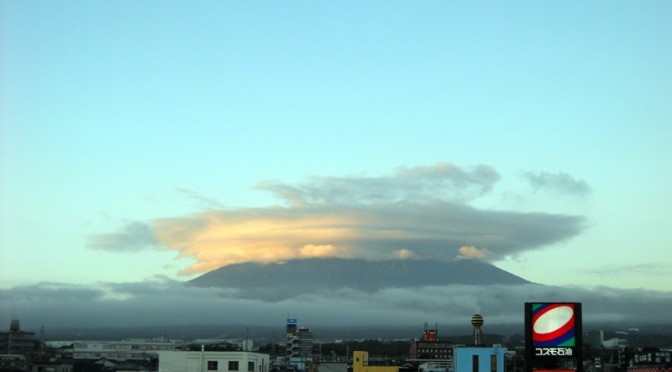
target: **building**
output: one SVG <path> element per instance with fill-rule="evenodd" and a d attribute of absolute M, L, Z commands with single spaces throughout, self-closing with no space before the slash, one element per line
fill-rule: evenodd
<path fill-rule="evenodd" d="M 627 361 L 629 365 L 628 368 L 628 372 L 644 371 L 648 369 L 651 370 L 658 370 L 665 369 L 672 372 L 672 351 L 666 351 L 656 350 L 654 351 L 643 351 L 635 352 L 632 356 L 631 360 Z"/>
<path fill-rule="evenodd" d="M 494 346 L 492 347 L 456 347 L 454 351 L 454 358 L 455 372 L 504 372 L 504 358 L 506 349 L 498 346 Z"/>
<path fill-rule="evenodd" d="M 74 368 L 74 364 L 72 360 L 62 360 L 53 360 L 33 362 L 31 370 L 33 372 L 73 372 Z"/>
<path fill-rule="evenodd" d="M 7 354 L 16 354 L 23 355 L 27 357 L 41 348 L 41 344 L 40 340 L 34 338 L 34 333 L 20 330 L 20 321 L 15 319 L 10 321 L 10 329 L 6 332 L 0 332 L 0 353 Z"/>
<path fill-rule="evenodd" d="M 603 348 L 612 349 L 622 349 L 628 346 L 628 340 L 624 337 L 628 336 L 626 332 L 616 332 L 608 338 L 605 338 L 605 332 L 601 330 L 600 333 L 600 344 Z"/>
<path fill-rule="evenodd" d="M 353 372 L 399 372 L 399 366 L 373 366 L 369 365 L 369 355 L 367 351 L 353 351 Z"/>
<path fill-rule="evenodd" d="M 0 332 L 0 352 L 3 356 L 0 360 L 0 371 L 10 371 L 13 365 L 23 364 L 24 368 L 29 369 L 33 360 L 39 358 L 44 348 L 44 344 L 39 340 L 34 337 L 34 332 L 27 332 L 20 329 L 20 321 L 15 319 L 10 321 L 10 329 L 6 332 Z"/>
<path fill-rule="evenodd" d="M 268 354 L 255 353 L 251 352 L 216 352 L 194 351 L 159 351 L 159 367 L 158 372 L 204 372 L 208 371 L 231 372 L 268 372 L 270 362 Z"/>
<path fill-rule="evenodd" d="M 302 327 L 298 327 L 298 319 L 287 319 L 286 344 L 286 357 L 287 365 L 291 366 L 300 371 L 306 370 L 306 366 L 311 364 L 313 360 L 312 350 L 313 346 L 313 335 L 309 328 Z"/>
<path fill-rule="evenodd" d="M 452 342 L 440 341 L 438 337 L 438 331 L 435 329 L 425 329 L 423 336 L 419 339 L 411 342 L 409 353 L 409 359 L 420 361 L 428 361 L 441 360 L 452 361 L 454 344 Z"/>
<path fill-rule="evenodd" d="M 14 354 L 0 354 L 0 372 L 24 372 L 28 371 L 28 365 L 26 357 L 22 355 Z"/>
<path fill-rule="evenodd" d="M 139 360 L 150 360 L 158 358 L 158 352 L 175 350 L 175 343 L 171 342 L 150 340 L 126 340 L 122 341 L 79 341 L 73 343 L 73 358 L 75 361 L 94 360 L 103 359 L 116 361 Z"/>
<path fill-rule="evenodd" d="M 254 342 L 253 340 L 248 338 L 248 339 L 243 340 L 241 344 L 242 350 L 243 351 L 253 351 L 254 349 Z"/>

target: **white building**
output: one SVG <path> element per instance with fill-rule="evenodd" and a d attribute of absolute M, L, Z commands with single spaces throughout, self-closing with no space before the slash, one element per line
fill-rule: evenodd
<path fill-rule="evenodd" d="M 628 341 L 625 339 L 617 337 L 613 337 L 605 340 L 604 331 L 600 331 L 600 338 L 601 346 L 608 349 L 615 348 L 623 349 L 628 346 Z M 618 332 L 617 330 L 616 335 L 622 335 L 627 336 L 627 333 L 623 332 Z"/>
<path fill-rule="evenodd" d="M 253 351 L 254 345 L 254 344 L 253 340 L 249 339 L 246 339 L 242 341 L 242 350 L 245 351 Z"/>
<path fill-rule="evenodd" d="M 207 372 L 211 371 L 230 372 L 269 372 L 270 358 L 268 354 L 264 354 L 249 352 L 216 352 L 194 351 L 159 351 L 159 372 Z"/>
<path fill-rule="evenodd" d="M 137 359 L 148 359 L 157 358 L 157 351 L 168 350 L 175 350 L 175 343 L 171 342 L 148 340 L 129 340 L 125 341 L 78 341 L 73 343 L 73 359 L 78 360 L 91 360 L 104 358 L 110 360 L 121 361 Z"/>

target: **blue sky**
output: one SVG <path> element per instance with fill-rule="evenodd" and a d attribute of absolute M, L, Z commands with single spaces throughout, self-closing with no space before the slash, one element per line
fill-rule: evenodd
<path fill-rule="evenodd" d="M 671 2 L 365 2 L 187 2 L 179 1 L 49 2 L 0 0 L 0 285 L 4 288 L 42 282 L 74 283 L 129 282 L 163 278 L 186 280 L 211 267 L 250 260 L 278 260 L 325 255 L 372 259 L 431 258 L 481 258 L 526 279 L 549 285 L 592 287 L 601 286 L 669 291 L 672 284 L 670 212 L 672 205 L 672 29 L 669 25 Z M 418 221 L 439 221 L 424 236 Z M 436 245 L 422 245 L 431 236 Z"/>

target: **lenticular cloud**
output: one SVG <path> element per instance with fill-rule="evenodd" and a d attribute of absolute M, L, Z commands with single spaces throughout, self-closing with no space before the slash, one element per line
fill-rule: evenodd
<path fill-rule="evenodd" d="M 274 262 L 295 259 L 322 257 L 353 258 L 371 260 L 410 259 L 435 259 L 439 260 L 476 259 L 491 261 L 565 240 L 580 234 L 584 228 L 583 217 L 540 213 L 524 213 L 478 209 L 468 203 L 490 192 L 499 179 L 498 173 L 487 165 L 465 168 L 446 163 L 439 163 L 429 167 L 401 168 L 389 176 L 314 177 L 296 185 L 272 181 L 260 183 L 257 189 L 273 193 L 284 204 L 265 208 L 211 209 L 190 215 L 157 219 L 146 223 L 147 228 L 125 228 L 117 233 L 91 237 L 94 248 L 124 251 L 118 246 L 122 243 L 135 247 L 143 244 L 177 252 L 179 258 L 188 258 L 193 261 L 181 274 L 192 275 L 206 272 L 230 264 L 246 262 Z"/>

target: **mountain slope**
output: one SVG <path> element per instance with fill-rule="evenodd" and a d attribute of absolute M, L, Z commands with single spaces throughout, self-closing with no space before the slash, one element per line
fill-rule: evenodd
<path fill-rule="evenodd" d="M 442 262 L 430 260 L 369 261 L 329 258 L 317 259 L 292 260 L 282 263 L 244 263 L 225 266 L 207 273 L 188 282 L 189 286 L 235 288 L 245 291 L 255 292 L 255 296 L 265 297 L 274 293 L 289 297 L 304 293 L 311 293 L 348 288 L 368 292 L 373 292 L 386 288 L 407 288 L 437 285 L 464 284 L 472 285 L 513 284 L 524 284 L 529 282 L 492 265 L 471 260 L 451 262 Z"/>

